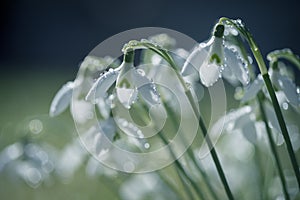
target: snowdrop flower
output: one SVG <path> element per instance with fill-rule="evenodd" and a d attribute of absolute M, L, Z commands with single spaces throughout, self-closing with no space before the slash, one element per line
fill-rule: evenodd
<path fill-rule="evenodd" d="M 242 102 L 246 102 L 251 100 L 255 98 L 256 98 L 257 95 L 259 91 L 263 88 L 264 84 L 263 79 L 261 75 L 257 75 L 259 76 L 250 84 L 245 87 L 245 92 L 243 98 L 241 100 Z"/>
<path fill-rule="evenodd" d="M 278 68 L 285 68 L 285 67 L 284 63 L 279 62 L 278 65 L 277 69 L 270 68 L 269 72 L 272 82 L 276 89 L 283 91 L 283 92 L 285 95 L 288 102 L 292 105 L 296 107 L 298 107 L 300 104 L 300 96 L 298 91 L 297 93 L 297 88 L 291 78 L 284 74 L 282 74 Z"/>
<path fill-rule="evenodd" d="M 74 84 L 73 82 L 67 82 L 66 84 L 62 86 L 62 88 L 58 91 L 53 100 L 50 107 L 50 116 L 53 117 L 58 115 L 65 111 L 69 105 L 71 101 Z"/>
<path fill-rule="evenodd" d="M 97 100 L 99 98 L 104 98 L 109 88 L 116 82 L 116 93 L 119 100 L 123 106 L 129 109 L 136 99 L 137 99 L 138 91 L 145 101 L 151 105 L 159 104 L 159 96 L 155 86 L 153 82 L 145 76 L 145 72 L 140 69 L 136 69 L 133 63 L 133 52 L 130 52 L 124 55 L 124 60 L 118 68 L 114 69 L 110 69 L 106 72 L 100 75 L 100 76 L 94 84 L 86 96 L 86 100 L 93 101 Z"/>
<path fill-rule="evenodd" d="M 242 85 L 247 86 L 250 80 L 249 72 L 248 68 L 248 64 L 250 64 L 250 62 L 246 61 L 241 55 L 237 46 L 231 45 L 225 45 L 224 52 L 225 61 L 224 62 L 224 69 L 222 72 L 222 77 L 223 77 L 231 83 L 234 84 L 240 82 Z"/>
<path fill-rule="evenodd" d="M 206 86 L 212 86 L 222 75 L 231 82 L 237 80 L 243 84 L 243 85 L 247 85 L 249 82 L 249 75 L 247 67 L 248 63 L 239 55 L 240 53 L 237 47 L 233 45 L 228 45 L 224 46 L 224 26 L 219 24 L 215 29 L 214 34 L 211 38 L 207 43 L 200 43 L 199 46 L 194 49 L 187 59 L 183 67 L 182 72 L 182 76 L 187 76 L 192 74 L 198 71 L 202 83 Z"/>
<path fill-rule="evenodd" d="M 52 146 L 48 145 L 40 145 L 32 143 L 24 143 L 18 142 L 8 146 L 4 150 L 0 152 L 0 173 L 7 174 L 13 179 L 17 177 L 26 182 L 26 184 L 33 188 L 37 188 L 42 182 L 46 182 L 51 179 L 51 175 L 54 170 L 54 164 L 56 160 L 56 156 L 55 150 Z"/>
<path fill-rule="evenodd" d="M 93 83 L 93 78 L 99 71 L 103 71 L 108 65 L 114 66 L 118 63 L 112 58 L 107 56 L 103 58 L 99 58 L 94 56 L 87 56 L 81 64 L 76 80 L 68 82 L 61 87 L 58 91 L 53 99 L 51 104 L 49 113 L 51 117 L 57 116 L 66 110 L 70 104 L 73 95 L 75 100 L 78 100 L 74 103 L 78 103 L 82 105 L 88 102 L 82 101 L 82 96 L 85 97 Z M 103 104 L 101 107 L 103 108 Z M 80 115 L 82 114 L 77 114 Z"/>
<path fill-rule="evenodd" d="M 200 43 L 199 46 L 194 49 L 187 59 L 183 67 L 182 71 L 182 75 L 185 76 L 195 73 L 195 66 L 197 71 L 198 70 L 200 78 L 203 84 L 207 87 L 213 85 L 217 81 L 221 74 L 222 69 L 224 62 L 224 55 L 223 40 L 224 26 L 220 24 L 216 26 L 214 34 L 210 40 L 206 43 Z"/>

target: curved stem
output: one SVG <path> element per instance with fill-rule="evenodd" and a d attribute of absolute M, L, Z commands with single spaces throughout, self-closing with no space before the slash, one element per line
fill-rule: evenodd
<path fill-rule="evenodd" d="M 223 22 L 233 26 L 242 34 L 247 41 L 254 56 L 258 65 L 264 81 L 266 87 L 269 94 L 270 95 L 274 110 L 275 110 L 276 116 L 280 126 L 281 131 L 285 140 L 287 148 L 289 155 L 298 184 L 299 189 L 300 187 L 300 174 L 299 167 L 292 145 L 288 132 L 284 118 L 281 110 L 271 81 L 264 61 L 261 53 L 251 34 L 250 33 L 243 24 L 239 21 L 233 20 L 223 17 L 224 18 L 220 18 L 219 23 Z"/>
<path fill-rule="evenodd" d="M 270 52 L 267 56 L 268 60 L 271 62 L 277 61 L 279 59 L 285 59 L 291 62 L 292 63 L 300 70 L 300 60 L 299 56 L 295 55 L 290 49 L 282 49 L 280 50 L 276 50 L 272 52 Z"/>
<path fill-rule="evenodd" d="M 180 73 L 177 69 L 177 67 L 174 61 L 167 51 L 161 47 L 155 45 L 148 41 L 145 40 L 141 41 L 131 41 L 123 47 L 123 52 L 131 51 L 133 49 L 140 49 L 145 48 L 149 49 L 153 51 L 159 55 L 169 63 L 170 65 L 174 70 L 178 79 L 179 79 L 180 83 L 184 90 L 186 96 L 187 96 L 188 100 L 191 105 L 195 115 L 199 121 L 199 125 L 201 129 L 203 135 L 208 145 L 208 146 L 211 150 L 211 155 L 217 169 L 217 171 L 225 189 L 227 195 L 230 200 L 234 199 L 228 183 L 223 170 L 222 166 L 220 162 L 217 154 L 208 134 L 207 135 L 208 132 L 203 119 L 199 112 L 195 102 L 192 95 L 183 78 Z"/>
<path fill-rule="evenodd" d="M 201 190 L 198 190 L 195 184 L 185 171 L 184 168 L 178 160 L 177 160 L 175 155 L 172 149 L 168 146 L 169 151 L 172 157 L 174 158 L 175 162 L 176 169 L 178 173 L 179 178 L 184 188 L 189 199 L 194 200 L 194 198 L 191 190 L 186 184 L 184 178 L 190 183 L 200 199 L 204 199 Z M 161 130 L 158 134 L 157 134 L 162 141 L 165 145 L 168 145 L 168 143 L 166 139 L 164 138 L 163 133 Z M 141 110 L 141 112 L 147 112 L 147 109 L 143 103 Z M 143 115 L 140 115 L 140 116 L 145 123 L 148 120 L 145 120 Z"/>
<path fill-rule="evenodd" d="M 258 98 L 257 99 L 259 106 L 259 107 L 261 114 L 262 119 L 265 125 L 268 138 L 270 145 L 271 150 L 274 156 L 279 175 L 282 185 L 283 192 L 286 200 L 289 200 L 290 198 L 287 189 L 287 187 L 283 171 L 279 157 L 279 156 L 276 150 L 276 146 L 274 140 L 273 141 L 271 130 L 268 124 L 265 110 L 263 106 L 262 100 L 263 94 L 259 94 Z"/>
<path fill-rule="evenodd" d="M 175 161 L 174 162 L 177 167 L 180 171 L 187 179 L 190 183 L 197 194 L 200 198 L 201 199 L 205 199 L 203 194 L 202 191 L 197 188 L 197 184 L 192 180 L 186 172 L 181 164 L 178 160 L 177 158 L 176 160 L 176 156 L 170 147 L 169 148 L 170 152 Z M 168 142 L 161 132 L 159 132 L 158 135 L 161 139 L 165 145 L 168 145 Z"/>
<path fill-rule="evenodd" d="M 186 192 L 185 192 L 189 199 L 194 200 L 194 198 L 190 190 L 187 185 L 186 185 L 184 180 L 178 169 L 176 169 L 176 170 L 178 174 L 178 176 Z M 176 188 L 171 184 L 163 177 L 162 173 L 158 172 L 158 174 L 163 181 L 176 193 L 178 193 L 176 194 L 182 197 L 180 198 L 185 198 L 185 196 L 184 196 L 180 193 L 179 192 L 177 188 Z"/>
<path fill-rule="evenodd" d="M 284 138 L 286 143 L 287 148 L 292 165 L 295 173 L 298 184 L 299 189 L 300 187 L 300 176 L 299 167 L 292 145 L 284 119 L 274 90 L 270 79 L 268 75 L 268 74 L 264 75 L 263 74 L 263 78 L 267 87 L 267 89 L 270 95 L 274 108 L 280 127 Z"/>
<path fill-rule="evenodd" d="M 208 176 L 205 172 L 199 165 L 196 160 L 194 153 L 193 154 L 192 149 L 188 147 L 187 149 L 187 153 L 188 155 L 191 159 L 193 163 L 198 170 L 202 177 L 205 183 L 205 184 L 209 191 L 212 197 L 217 200 L 218 198 L 215 191 L 213 191 L 213 187 L 210 182 L 208 178 Z M 176 115 L 172 108 L 171 108 L 163 101 L 164 106 L 167 112 L 167 113 L 171 113 L 169 115 L 174 126 L 176 126 L 178 123 L 178 121 L 175 116 L 177 116 Z M 186 144 L 185 138 L 182 137 L 183 143 Z"/>

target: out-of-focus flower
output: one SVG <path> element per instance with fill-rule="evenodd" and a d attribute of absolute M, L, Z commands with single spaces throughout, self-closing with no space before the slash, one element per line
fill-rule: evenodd
<path fill-rule="evenodd" d="M 53 100 L 50 107 L 50 113 L 49 113 L 51 117 L 57 116 L 66 110 L 70 103 L 72 98 L 72 94 L 74 86 L 74 83 L 72 82 L 67 82 L 66 84 L 62 86 L 62 88 L 58 91 Z"/>
<path fill-rule="evenodd" d="M 281 91 L 285 94 L 287 101 L 292 105 L 296 107 L 298 107 L 300 104 L 300 93 L 295 84 L 291 78 L 285 74 L 282 74 L 280 70 L 278 69 L 285 68 L 286 68 L 284 63 L 279 62 L 278 65 L 277 69 L 270 68 L 269 73 L 271 77 L 272 82 L 276 89 L 280 90 Z"/>
<path fill-rule="evenodd" d="M 168 186 L 164 184 L 157 174 L 152 173 L 149 173 L 145 174 L 141 174 L 132 176 L 132 177 L 123 184 L 122 185 L 120 189 L 120 194 L 123 200 L 132 200 L 149 199 L 147 198 L 160 200 L 167 199 L 175 199 L 173 200 L 179 199 L 172 191 Z M 138 188 L 135 186 L 139 186 Z"/>
<path fill-rule="evenodd" d="M 16 176 L 22 180 L 24 180 L 31 188 L 36 188 L 44 182 L 48 182 L 50 178 L 50 174 L 54 171 L 56 158 L 57 156 L 52 146 L 47 145 L 41 145 L 30 143 L 21 143 L 17 142 L 6 147 L 0 154 L 0 173 L 4 173 L 10 176 L 14 177 Z"/>
<path fill-rule="evenodd" d="M 72 99 L 73 94 L 78 101 L 80 101 L 82 95 L 85 96 L 93 83 L 93 76 L 100 71 L 103 71 L 107 66 L 111 65 L 115 61 L 110 57 L 100 58 L 93 56 L 87 56 L 81 64 L 78 74 L 78 76 L 75 81 L 70 81 L 63 85 L 58 91 L 54 97 L 51 104 L 49 114 L 52 117 L 59 115 L 67 109 L 70 104 Z"/>

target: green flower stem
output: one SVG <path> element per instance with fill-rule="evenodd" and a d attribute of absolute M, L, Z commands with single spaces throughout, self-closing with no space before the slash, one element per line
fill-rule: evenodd
<path fill-rule="evenodd" d="M 192 105 L 194 111 L 199 120 L 199 125 L 205 138 L 208 145 L 209 149 L 211 149 L 211 154 L 221 180 L 225 189 L 227 195 L 229 199 L 234 199 L 228 183 L 225 176 L 223 169 L 220 162 L 216 151 L 208 135 L 207 134 L 207 129 L 203 120 L 203 119 L 197 109 L 197 107 L 195 103 L 194 102 L 192 95 L 190 91 L 186 91 L 186 94 L 188 98 Z"/>
<path fill-rule="evenodd" d="M 195 115 L 199 121 L 199 125 L 202 131 L 202 133 L 211 151 L 212 158 L 216 166 L 219 175 L 225 189 L 227 195 L 230 200 L 234 199 L 228 183 L 227 181 L 222 167 L 217 154 L 208 135 L 207 134 L 207 129 L 204 122 L 202 117 L 199 112 L 195 102 L 192 95 L 183 78 L 179 72 L 175 63 L 171 56 L 168 54 L 167 50 L 164 49 L 148 41 L 144 40 L 142 41 L 131 41 L 123 47 L 122 51 L 125 53 L 129 50 L 136 49 L 149 49 L 153 51 L 159 55 L 167 61 L 174 70 L 176 74 L 176 75 L 180 82 L 191 105 Z"/>
<path fill-rule="evenodd" d="M 292 165 L 295 173 L 298 184 L 299 189 L 300 187 L 300 176 L 299 167 L 292 145 L 284 119 L 274 90 L 270 79 L 268 74 L 264 75 L 263 74 L 263 78 L 267 87 L 267 89 L 270 95 L 274 108 L 280 127 L 284 138 L 286 143 L 287 148 Z"/>
<path fill-rule="evenodd" d="M 195 156 L 191 148 L 189 148 L 191 147 L 187 148 L 187 153 L 189 157 L 192 161 L 196 168 L 197 168 L 203 179 L 205 184 L 209 191 L 212 197 L 217 200 L 218 198 L 215 191 L 213 191 L 213 187 L 210 182 L 208 176 L 205 172 L 199 165 L 196 160 Z M 176 115 L 172 108 L 165 103 L 165 101 L 163 101 L 163 104 L 167 112 L 171 119 L 171 121 L 174 127 L 178 124 L 178 121 L 175 116 Z M 185 138 L 182 138 L 184 144 L 186 144 Z"/>
<path fill-rule="evenodd" d="M 169 148 L 170 152 L 172 157 L 173 157 L 175 161 L 174 162 L 177 167 L 184 176 L 185 177 L 186 177 L 188 181 L 189 181 L 193 188 L 195 192 L 196 192 L 200 199 L 205 199 L 204 196 L 204 195 L 200 189 L 198 189 L 197 185 L 193 179 L 191 179 L 184 169 L 184 168 L 178 160 L 177 158 L 176 160 L 176 156 L 170 147 Z M 165 145 L 168 145 L 168 141 L 167 140 L 164 136 L 162 132 L 159 132 L 158 135 L 161 139 Z"/>
<path fill-rule="evenodd" d="M 197 186 L 193 181 L 188 175 L 185 171 L 184 168 L 178 160 L 177 160 L 175 155 L 173 151 L 169 146 L 168 148 L 170 153 L 173 158 L 174 158 L 175 162 L 176 169 L 178 173 L 179 178 L 181 182 L 185 189 L 186 193 L 189 197 L 189 199 L 194 200 L 194 198 L 192 194 L 192 192 L 189 187 L 188 188 L 183 178 L 184 176 L 189 183 L 190 181 L 190 183 L 200 199 L 204 199 L 201 190 L 198 190 L 196 186 Z M 145 120 L 145 115 L 142 115 L 141 113 L 146 113 L 147 111 L 147 109 L 145 105 L 143 104 L 141 109 L 140 115 L 141 119 L 145 122 L 148 120 Z M 157 134 L 162 141 L 165 145 L 169 145 L 168 144 L 167 140 L 166 140 L 163 135 L 165 134 L 161 131 Z"/>
<path fill-rule="evenodd" d="M 224 17 L 223 17 L 219 19 L 219 23 L 223 23 L 234 26 L 238 31 L 242 34 L 249 44 L 251 50 L 257 62 L 262 75 L 267 74 L 268 72 L 264 61 L 260 51 L 258 47 L 251 34 L 241 22 L 242 21 L 232 20 L 231 19 Z"/>
<path fill-rule="evenodd" d="M 284 118 L 281 110 L 271 81 L 264 61 L 260 51 L 251 34 L 250 33 L 243 24 L 239 23 L 235 20 L 232 20 L 224 17 L 219 20 L 219 23 L 223 22 L 233 26 L 242 34 L 247 41 L 254 56 L 259 67 L 261 73 L 268 92 L 271 98 L 272 102 L 276 115 L 278 121 L 284 138 L 285 140 L 290 159 L 296 176 L 298 184 L 299 189 L 300 187 L 300 175 L 299 166 L 294 152 L 293 149 Z"/>
<path fill-rule="evenodd" d="M 277 61 L 279 59 L 285 59 L 291 62 L 292 63 L 300 70 L 300 60 L 299 56 L 295 55 L 290 49 L 283 49 L 281 50 L 276 50 L 272 52 L 270 52 L 267 56 L 268 60 L 271 62 Z"/>
<path fill-rule="evenodd" d="M 274 156 L 280 179 L 282 184 L 283 192 L 286 200 L 289 200 L 290 198 L 288 192 L 286 183 L 283 171 L 279 157 L 279 156 L 276 150 L 276 146 L 274 140 L 273 141 L 271 130 L 268 124 L 268 123 L 265 110 L 262 103 L 263 95 L 264 94 L 260 93 L 257 99 L 258 101 L 260 111 L 262 119 L 265 125 L 268 138 L 270 144 L 271 150 Z"/>
<path fill-rule="evenodd" d="M 185 198 L 185 194 L 184 196 L 183 194 L 179 192 L 178 188 L 177 188 L 167 180 L 166 179 L 160 171 L 157 172 L 160 178 L 173 190 L 176 194 L 182 198 Z M 189 188 L 188 187 L 185 183 L 183 178 L 179 173 L 178 169 L 176 169 L 178 173 L 179 178 L 185 190 L 185 192 L 189 198 L 189 199 L 193 200 L 195 198 L 192 195 L 192 194 Z"/>

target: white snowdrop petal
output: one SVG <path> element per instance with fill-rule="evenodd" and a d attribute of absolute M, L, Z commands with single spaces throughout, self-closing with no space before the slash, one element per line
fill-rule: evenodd
<path fill-rule="evenodd" d="M 72 98 L 72 94 L 74 86 L 74 84 L 73 82 L 69 82 L 62 86 L 62 87 L 57 93 L 54 98 L 51 104 L 50 109 L 50 116 L 53 117 L 58 115 L 65 111 L 67 107 L 68 107 L 70 103 Z"/>
<path fill-rule="evenodd" d="M 98 103 L 96 104 L 98 108 L 98 110 L 102 116 L 103 117 L 106 119 L 109 117 L 110 113 L 110 107 L 108 103 L 107 104 L 106 99 L 100 99 L 96 102 Z"/>
<path fill-rule="evenodd" d="M 270 128 L 272 128 L 276 129 L 277 132 L 281 132 L 280 126 L 277 119 L 275 112 L 273 107 L 267 104 L 266 103 L 265 109 L 267 118 L 269 122 Z"/>
<path fill-rule="evenodd" d="M 233 84 L 236 84 L 237 82 L 236 78 L 232 71 L 230 67 L 225 66 L 222 72 L 222 77 L 226 79 L 228 81 Z"/>
<path fill-rule="evenodd" d="M 242 133 L 246 139 L 250 142 L 254 144 L 256 143 L 256 137 L 257 139 L 255 124 L 253 120 L 251 119 L 250 114 L 249 114 L 242 116 L 236 120 L 235 125 L 237 129 L 239 127 L 242 131 Z"/>
<path fill-rule="evenodd" d="M 297 89 L 295 84 L 294 84 L 292 80 L 285 76 L 280 75 L 278 79 L 278 83 L 280 88 L 284 93 L 289 103 L 295 106 L 299 106 L 300 101 L 299 100 L 299 94 L 297 93 Z"/>
<path fill-rule="evenodd" d="M 145 101 L 151 105 L 154 105 L 159 103 L 159 95 L 154 84 L 152 83 L 148 83 L 150 84 L 143 85 L 143 86 L 138 88 L 138 90 L 141 95 Z"/>
<path fill-rule="evenodd" d="M 180 69 L 182 69 L 189 55 L 189 52 L 184 49 L 180 48 L 178 49 L 177 49 L 173 52 L 171 51 L 169 52 L 172 57 L 179 68 Z"/>
<path fill-rule="evenodd" d="M 260 75 L 259 77 L 254 80 L 250 85 L 246 86 L 245 91 L 245 93 L 242 99 L 242 102 L 244 102 L 254 99 L 263 86 L 263 84 L 264 84 L 262 79 Z"/>
<path fill-rule="evenodd" d="M 278 80 L 280 76 L 279 71 L 275 70 L 274 71 L 271 67 L 269 70 L 270 78 L 272 82 L 272 84 L 276 87 L 274 88 L 280 89 L 279 83 Z"/>
<path fill-rule="evenodd" d="M 117 87 L 116 90 L 117 96 L 120 102 L 125 108 L 129 109 L 133 103 L 134 103 L 137 98 L 137 90 L 134 88 Z"/>
<path fill-rule="evenodd" d="M 199 46 L 200 47 L 196 47 L 188 57 L 185 62 L 182 68 L 182 70 L 181 72 L 183 76 L 187 76 L 197 72 L 207 57 L 208 56 L 208 52 L 206 49 Z"/>
<path fill-rule="evenodd" d="M 131 142 L 137 146 L 142 147 L 140 148 L 145 148 L 145 143 L 147 147 L 148 145 L 147 140 L 141 129 L 135 124 L 128 121 L 126 119 L 117 117 L 116 119 L 115 117 L 115 121 L 117 125 L 125 134 L 129 136 L 128 139 Z"/>
<path fill-rule="evenodd" d="M 236 79 L 238 79 L 243 85 L 247 85 L 248 84 L 250 79 L 248 70 L 244 63 L 243 63 L 244 61 L 239 57 L 238 56 L 236 52 L 234 52 L 234 50 L 227 48 L 225 48 L 224 53 L 225 53 L 226 63 L 226 67 L 230 68 Z M 237 51 L 236 49 L 235 51 Z"/>
<path fill-rule="evenodd" d="M 220 66 L 214 63 L 204 63 L 200 68 L 199 73 L 201 81 L 204 85 L 208 87 L 213 85 L 219 78 L 221 73 L 220 70 Z"/>
<path fill-rule="evenodd" d="M 156 87 L 154 83 L 149 79 L 146 77 L 144 71 L 141 69 L 136 69 L 138 70 L 134 70 L 133 74 L 132 74 L 135 85 L 137 88 L 139 92 L 145 101 L 151 105 L 153 105 L 159 103 L 159 95 L 156 89 Z"/>
<path fill-rule="evenodd" d="M 94 83 L 92 87 L 88 93 L 85 100 L 95 102 L 96 99 L 105 97 L 107 91 L 116 80 L 118 76 L 119 72 L 119 71 L 111 69 L 110 70 L 106 72 L 98 78 L 96 82 Z"/>
<path fill-rule="evenodd" d="M 293 82 L 288 76 L 282 75 L 281 76 L 280 72 L 271 68 L 269 71 L 269 72 L 271 79 L 272 82 L 275 87 L 280 90 L 284 93 L 289 103 L 295 106 L 299 106 L 300 102 L 300 97 L 298 93 L 297 94 L 297 89 L 295 84 Z"/>
<path fill-rule="evenodd" d="M 80 100 L 74 100 L 72 103 L 71 110 L 72 116 L 75 122 L 81 124 L 83 124 L 94 118 L 95 114 L 94 112 L 94 108 L 93 104 L 82 99 Z"/>

